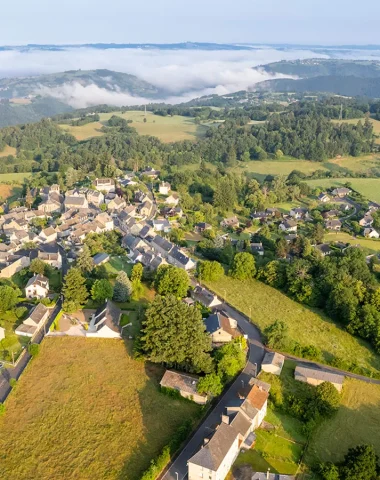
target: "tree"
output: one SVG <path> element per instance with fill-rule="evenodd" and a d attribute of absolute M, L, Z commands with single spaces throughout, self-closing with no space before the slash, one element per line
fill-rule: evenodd
<path fill-rule="evenodd" d="M 287 242 L 284 238 L 279 238 L 276 245 L 276 256 L 280 258 L 286 258 L 286 257 L 289 252 L 289 246 Z"/>
<path fill-rule="evenodd" d="M 19 297 L 21 296 L 21 291 L 17 288 L 13 288 L 3 284 L 0 288 L 0 312 L 5 312 L 13 309 L 19 301 Z"/>
<path fill-rule="evenodd" d="M 287 339 L 288 328 L 284 321 L 276 320 L 275 322 L 264 329 L 264 333 L 265 343 L 269 348 L 283 348 L 285 344 Z"/>
<path fill-rule="evenodd" d="M 78 268 L 72 267 L 68 272 L 65 277 L 63 286 L 62 291 L 64 298 L 63 306 L 63 310 L 67 312 L 73 312 L 77 310 L 81 306 L 85 304 L 88 297 L 88 293 L 87 289 L 85 285 L 86 279 L 82 276 L 81 272 Z"/>
<path fill-rule="evenodd" d="M 198 269 L 199 277 L 200 281 L 204 280 L 205 281 L 218 281 L 224 273 L 224 269 L 220 263 L 216 261 L 205 261 L 200 263 Z"/>
<path fill-rule="evenodd" d="M 116 279 L 113 296 L 114 300 L 118 302 L 126 302 L 130 297 L 132 293 L 133 289 L 132 284 L 125 271 L 120 271 Z"/>
<path fill-rule="evenodd" d="M 214 195 L 214 205 L 220 208 L 220 210 L 225 211 L 233 209 L 237 201 L 237 194 L 235 185 L 233 181 L 229 176 L 224 176 L 218 183 L 215 190 Z"/>
<path fill-rule="evenodd" d="M 185 234 L 184 230 L 177 228 L 173 228 L 170 232 L 169 239 L 170 237 L 170 241 L 171 241 L 178 244 L 179 243 L 182 241 L 183 241 Z"/>
<path fill-rule="evenodd" d="M 217 350 L 215 354 L 215 358 L 217 363 L 217 369 L 218 373 L 225 381 L 229 381 L 231 379 L 239 372 L 243 369 L 246 361 L 246 356 L 239 342 L 230 342 Z"/>
<path fill-rule="evenodd" d="M 210 373 L 204 377 L 200 378 L 197 388 L 198 393 L 205 394 L 213 396 L 217 396 L 221 394 L 223 390 L 223 386 L 222 381 L 220 376 L 214 373 Z"/>
<path fill-rule="evenodd" d="M 372 445 L 361 445 L 349 449 L 345 457 L 343 466 L 340 470 L 340 477 L 345 480 L 374 480 L 378 479 L 377 470 L 378 472 L 377 457 Z"/>
<path fill-rule="evenodd" d="M 137 282 L 135 281 L 141 282 L 143 274 L 143 266 L 141 263 L 137 263 L 133 266 L 131 274 L 131 281 L 133 282 Z"/>
<path fill-rule="evenodd" d="M 247 252 L 244 252 L 236 254 L 233 260 L 232 266 L 228 274 L 233 278 L 237 279 L 242 280 L 253 278 L 256 273 L 255 260 L 254 256 Z"/>
<path fill-rule="evenodd" d="M 113 287 L 111 283 L 106 279 L 99 279 L 94 282 L 94 283 L 91 289 L 91 293 L 92 297 L 93 300 L 98 301 L 102 303 L 108 299 L 111 299 L 113 296 Z"/>
<path fill-rule="evenodd" d="M 35 274 L 37 274 L 44 275 L 47 264 L 41 260 L 37 258 L 36 258 L 32 260 L 29 267 L 29 271 Z"/>
<path fill-rule="evenodd" d="M 84 274 L 90 273 L 93 270 L 94 266 L 93 258 L 92 257 L 88 245 L 84 244 L 82 251 L 78 256 L 77 265 L 80 270 Z"/>
<path fill-rule="evenodd" d="M 208 352 L 211 350 L 211 341 L 205 330 L 201 312 L 197 309 L 187 305 L 173 295 L 162 296 L 157 295 L 146 312 L 146 316 L 143 322 L 141 342 L 144 352 L 149 360 L 156 363 L 164 363 L 170 366 L 180 367 L 189 371 L 209 373 L 212 369 L 212 362 Z"/>
<path fill-rule="evenodd" d="M 340 402 L 340 396 L 336 388 L 329 382 L 324 382 L 316 387 L 315 398 L 316 407 L 321 416 L 329 416 L 333 414 L 338 409 Z"/>
<path fill-rule="evenodd" d="M 190 285 L 189 281 L 189 277 L 186 271 L 177 267 L 170 265 L 161 265 L 158 269 L 156 275 L 154 283 L 155 287 L 157 291 L 160 295 L 167 295 L 171 294 L 177 297 L 182 298 L 186 296 Z"/>
<path fill-rule="evenodd" d="M 339 470 L 337 466 L 330 462 L 325 463 L 327 464 L 321 464 L 319 467 L 319 472 L 323 480 L 339 480 L 340 478 L 339 474 Z"/>

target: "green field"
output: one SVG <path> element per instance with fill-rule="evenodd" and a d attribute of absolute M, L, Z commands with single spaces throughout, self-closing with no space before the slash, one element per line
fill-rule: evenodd
<path fill-rule="evenodd" d="M 3 157 L 10 156 L 8 155 L 16 156 L 17 150 L 16 148 L 6 145 L 4 149 L 1 151 L 0 152 L 0 158 Z"/>
<path fill-rule="evenodd" d="M 133 264 L 129 262 L 127 257 L 111 257 L 109 261 L 104 265 L 106 270 L 108 274 L 113 275 L 117 275 L 119 271 L 123 270 L 130 276 L 132 270 Z"/>
<path fill-rule="evenodd" d="M 196 417 L 200 407 L 190 402 L 173 399 L 159 392 L 158 383 L 163 372 L 160 367 L 149 365 L 131 358 L 123 341 L 67 337 L 61 338 L 45 338 L 38 357 L 34 359 L 20 379 L 15 390 L 6 401 L 6 412 L 0 419 L 0 447 L 1 451 L 0 478 L 5 479 L 29 480 L 33 479 L 44 480 L 60 479 L 71 480 L 137 480 L 180 426 L 188 419 Z"/>
<path fill-rule="evenodd" d="M 380 454 L 380 385 L 373 385 L 352 379 L 346 379 L 344 383 L 341 405 L 336 415 L 332 418 L 324 422 L 317 430 L 310 443 L 305 459 L 308 464 L 312 465 L 320 461 L 341 461 L 349 448 L 362 444 L 373 444 L 379 456 Z"/>
<path fill-rule="evenodd" d="M 347 233 L 343 232 L 339 232 L 335 233 L 329 233 L 324 236 L 324 242 L 339 242 L 348 243 L 352 245 L 359 245 L 363 247 L 368 253 L 372 253 L 380 251 L 380 240 L 365 238 L 360 238 L 354 237 Z"/>
<path fill-rule="evenodd" d="M 104 135 L 101 131 L 102 127 L 114 114 L 127 120 L 132 120 L 131 126 L 135 128 L 140 135 L 149 135 L 158 137 L 160 140 L 166 143 L 184 140 L 192 140 L 204 134 L 206 130 L 205 126 L 200 125 L 196 125 L 193 118 L 181 116 L 168 116 L 164 117 L 155 115 L 151 112 L 147 112 L 146 117 L 148 122 L 144 122 L 145 115 L 143 111 L 129 111 L 124 113 L 118 112 L 106 113 L 100 114 L 100 122 L 94 122 L 81 126 L 59 125 L 65 130 L 71 133 L 79 140 L 85 140 L 92 137 Z"/>
<path fill-rule="evenodd" d="M 15 182 L 21 184 L 23 183 L 25 179 L 31 177 L 33 173 L 28 172 L 26 173 L 12 173 L 0 174 L 0 184 L 6 182 Z"/>
<path fill-rule="evenodd" d="M 328 362 L 333 356 L 337 356 L 350 363 L 354 360 L 361 366 L 376 372 L 380 369 L 380 356 L 374 353 L 367 343 L 352 336 L 338 326 L 320 310 L 307 307 L 294 301 L 281 292 L 257 280 L 238 281 L 224 275 L 218 282 L 204 282 L 222 298 L 226 298 L 229 303 L 250 317 L 254 323 L 262 330 L 277 320 L 282 320 L 287 324 L 290 338 L 302 345 L 313 345 L 321 349 L 324 360 Z"/>
<path fill-rule="evenodd" d="M 377 202 L 380 202 L 380 178 L 337 178 L 333 179 L 329 179 L 309 180 L 307 182 L 311 187 L 316 188 L 318 187 L 322 189 L 333 188 L 342 186 L 348 182 L 352 185 L 352 188 L 361 194 L 369 200 Z"/>

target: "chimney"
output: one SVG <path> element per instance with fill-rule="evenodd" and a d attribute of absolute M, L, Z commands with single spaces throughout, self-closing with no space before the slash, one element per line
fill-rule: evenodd
<path fill-rule="evenodd" d="M 230 419 L 228 415 L 222 414 L 221 417 L 221 421 L 226 424 L 229 425 L 230 421 Z"/>
<path fill-rule="evenodd" d="M 270 476 L 269 478 L 270 474 L 270 468 L 268 468 L 266 476 L 266 479 L 269 480 Z"/>

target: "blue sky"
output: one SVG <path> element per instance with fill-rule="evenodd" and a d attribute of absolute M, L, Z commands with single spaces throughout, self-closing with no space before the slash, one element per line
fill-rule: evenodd
<path fill-rule="evenodd" d="M 167 43 L 185 41 L 276 43 L 330 44 L 379 44 L 378 26 L 380 14 L 380 0 L 367 0 L 360 2 L 356 0 L 179 0 L 66 0 L 59 2 L 52 0 L 18 0 L 2 2 L 1 8 L 2 24 L 0 31 L 0 45 L 35 43 L 81 43 L 104 42 L 128 43 L 143 42 Z"/>

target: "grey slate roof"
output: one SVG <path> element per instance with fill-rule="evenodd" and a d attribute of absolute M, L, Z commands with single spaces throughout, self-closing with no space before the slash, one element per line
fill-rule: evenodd
<path fill-rule="evenodd" d="M 295 376 L 300 376 L 306 378 L 304 379 L 310 378 L 326 382 L 329 382 L 342 385 L 344 380 L 344 376 L 339 374 L 328 372 L 324 370 L 314 369 L 305 367 L 297 366 L 295 370 Z"/>

